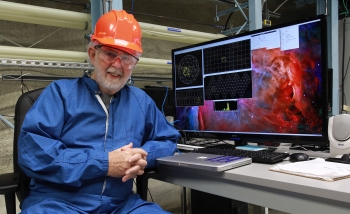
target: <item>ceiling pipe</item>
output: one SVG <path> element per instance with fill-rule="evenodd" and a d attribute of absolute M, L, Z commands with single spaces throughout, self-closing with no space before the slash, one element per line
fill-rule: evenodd
<path fill-rule="evenodd" d="M 86 30 L 91 30 L 91 23 L 89 22 L 77 22 L 65 20 L 57 19 L 46 18 L 31 16 L 26 15 L 12 12 L 10 11 L 5 11 L 0 8 L 0 20 L 4 20 L 18 22 L 33 24 L 36 24 L 50 26 L 61 27 L 73 29 Z"/>
<path fill-rule="evenodd" d="M 90 14 L 83 13 L 50 8 L 44 7 L 35 6 L 33 5 L 16 3 L 0 0 L 0 7 L 2 11 L 7 11 L 20 14 L 26 15 L 30 17 L 36 17 L 47 18 L 55 20 L 59 20 L 72 21 L 81 22 L 90 21 L 91 19 Z"/>
<path fill-rule="evenodd" d="M 224 35 L 218 34 L 213 34 L 195 31 L 183 29 L 164 26 L 151 24 L 140 22 L 139 22 L 142 30 L 143 36 L 143 37 L 148 38 L 154 38 L 158 39 L 163 38 L 164 40 L 167 39 L 174 41 L 174 40 L 179 41 L 186 43 L 196 43 L 203 42 L 216 39 L 225 37 Z"/>
<path fill-rule="evenodd" d="M 16 59 L 39 60 L 43 61 L 68 62 L 85 62 L 87 58 L 87 53 L 85 52 L 66 51 L 60 50 L 53 50 L 45 49 L 29 48 L 6 46 L 0 46 L 0 58 Z M 171 63 L 169 60 L 161 59 L 157 59 L 147 58 L 141 57 L 136 67 L 156 68 L 171 69 Z"/>
<path fill-rule="evenodd" d="M 55 61 L 68 62 L 84 62 L 87 58 L 87 53 L 85 52 L 76 52 L 72 51 L 54 50 L 44 49 L 32 48 L 16 47 L 8 46 L 0 46 L 0 58 L 20 59 L 39 60 Z"/>
<path fill-rule="evenodd" d="M 0 0 L 0 19 L 11 21 L 45 25 L 69 28 L 84 30 L 85 29 L 91 31 L 91 15 L 89 14 L 62 10 L 16 3 L 4 1 Z M 192 44 L 225 37 L 223 34 L 214 34 L 189 30 L 164 26 L 139 22 L 142 32 L 142 36 L 145 38 L 158 39 L 163 40 L 180 42 Z"/>

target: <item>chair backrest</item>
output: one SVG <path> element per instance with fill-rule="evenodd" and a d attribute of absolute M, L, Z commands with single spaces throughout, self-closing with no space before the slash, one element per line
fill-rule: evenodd
<path fill-rule="evenodd" d="M 41 89 L 36 89 L 22 94 L 17 101 L 15 108 L 14 127 L 13 161 L 14 171 L 16 173 L 20 173 L 20 179 L 19 190 L 16 194 L 19 201 L 22 201 L 26 196 L 28 191 L 30 180 L 30 178 L 26 176 L 19 166 L 18 161 L 18 139 L 21 129 L 22 124 L 24 120 L 25 116 L 28 111 L 33 105 L 43 90 L 43 88 L 39 88 Z"/>

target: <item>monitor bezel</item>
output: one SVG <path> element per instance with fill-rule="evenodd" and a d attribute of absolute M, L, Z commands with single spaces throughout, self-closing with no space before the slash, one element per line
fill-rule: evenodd
<path fill-rule="evenodd" d="M 324 102 L 322 104 L 322 136 L 302 136 L 289 134 L 285 135 L 274 133 L 273 134 L 269 133 L 265 134 L 261 133 L 257 134 L 249 133 L 223 132 L 203 131 L 180 130 L 180 132 L 188 138 L 204 138 L 226 140 L 231 140 L 249 142 L 275 142 L 299 144 L 311 144 L 319 146 L 326 146 L 329 144 L 328 135 L 328 108 L 327 99 L 328 101 L 327 92 L 328 91 L 327 84 L 327 80 L 328 76 L 327 72 L 328 68 L 327 61 L 327 20 L 325 15 L 320 15 L 316 17 L 301 19 L 277 25 L 256 30 L 246 32 L 236 35 L 221 38 L 204 42 L 182 47 L 171 50 L 172 62 L 172 80 L 174 104 L 176 106 L 175 86 L 175 57 L 174 53 L 180 51 L 222 41 L 251 35 L 289 26 L 303 23 L 318 20 L 321 22 L 321 48 L 322 70 L 322 85 Z M 175 111 L 175 122 L 176 120 L 176 107 L 174 106 Z"/>

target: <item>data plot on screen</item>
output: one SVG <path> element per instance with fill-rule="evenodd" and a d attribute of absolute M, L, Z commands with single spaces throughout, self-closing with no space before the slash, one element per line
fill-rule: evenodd
<path fill-rule="evenodd" d="M 176 105 L 179 106 L 199 106 L 204 104 L 203 93 L 203 88 L 189 88 L 191 89 L 176 90 Z"/>
<path fill-rule="evenodd" d="M 236 42 L 222 45 L 208 48 L 204 49 L 204 73 L 207 74 L 244 69 L 251 67 L 250 44 L 250 40 L 245 40 Z"/>
<path fill-rule="evenodd" d="M 188 52 L 189 53 L 180 54 L 175 57 L 176 67 L 176 78 L 178 78 L 177 84 L 176 86 L 177 88 L 194 86 L 198 86 L 203 84 L 202 65 L 202 53 L 201 49 L 196 51 Z"/>
<path fill-rule="evenodd" d="M 205 100 L 214 100 L 229 99 L 248 98 L 252 98 L 252 84 L 251 71 L 246 71 L 244 72 L 238 72 L 227 74 L 208 76 L 204 79 L 205 89 Z"/>

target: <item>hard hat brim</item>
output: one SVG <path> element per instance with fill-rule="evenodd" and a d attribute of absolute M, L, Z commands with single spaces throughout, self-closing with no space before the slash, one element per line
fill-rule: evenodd
<path fill-rule="evenodd" d="M 134 43 L 128 42 L 124 40 L 115 39 L 111 38 L 91 38 L 98 41 L 103 45 L 104 45 L 117 48 L 124 48 L 129 49 L 135 51 L 139 53 L 141 53 L 144 51 L 139 46 Z"/>

